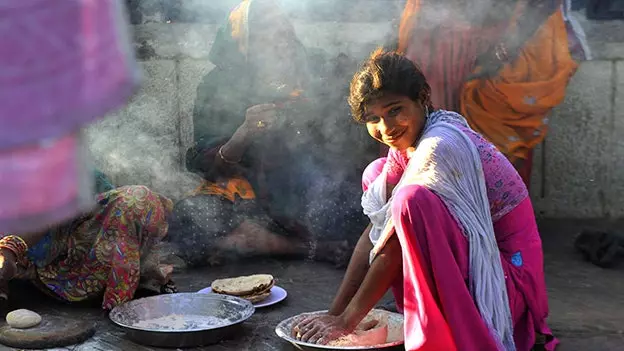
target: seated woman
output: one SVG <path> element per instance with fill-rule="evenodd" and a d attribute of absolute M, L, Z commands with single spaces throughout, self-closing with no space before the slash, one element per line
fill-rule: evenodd
<path fill-rule="evenodd" d="M 350 124 L 341 117 L 347 111 L 344 102 L 348 88 L 340 78 L 340 70 L 348 61 L 341 55 L 332 67 L 321 64 L 314 68 L 309 55 L 297 39 L 293 26 L 277 4 L 271 0 L 244 0 L 229 16 L 228 22 L 218 33 L 210 53 L 210 61 L 216 66 L 199 84 L 194 114 L 194 145 L 187 153 L 187 169 L 202 175 L 205 181 L 191 196 L 175 205 L 169 240 L 178 247 L 179 254 L 192 266 L 214 264 L 225 258 L 266 254 L 303 257 L 307 256 L 336 263 L 347 262 L 350 254 L 348 233 L 365 228 L 366 222 L 357 199 L 361 194 L 358 174 L 375 156 L 375 146 L 355 123 Z M 338 157 L 346 149 L 354 150 L 353 156 L 347 159 Z M 319 78 L 332 75 L 332 80 Z M 333 203 L 326 201 L 331 196 Z"/>
<path fill-rule="evenodd" d="M 108 310 L 132 299 L 139 288 L 155 294 L 177 292 L 169 278 L 173 267 L 159 265 L 158 245 L 168 232 L 167 218 L 172 208 L 172 201 L 142 186 L 129 186 L 114 188 L 101 173 L 96 172 L 96 183 L 99 192 L 96 208 L 90 213 L 44 232 L 15 235 L 0 235 L 0 298 L 8 299 L 8 282 L 13 279 L 29 280 L 44 292 L 57 299 L 69 302 L 85 301 L 98 298 L 102 299 L 102 308 Z"/>
<path fill-rule="evenodd" d="M 430 88 L 422 72 L 408 59 L 398 53 L 377 51 L 353 78 L 349 101 L 355 118 L 365 123 L 369 133 L 374 139 L 391 147 L 387 157 L 374 162 L 364 171 L 362 206 L 372 222 L 360 238 L 339 291 L 327 315 L 303 320 L 292 329 L 297 338 L 311 342 L 325 343 L 351 331 L 392 286 L 399 310 L 405 315 L 405 345 L 407 350 L 460 350 L 464 351 L 509 350 L 531 350 L 537 342 L 552 351 L 557 343 L 546 324 L 548 305 L 543 269 L 543 257 L 540 239 L 527 189 L 513 165 L 490 143 L 471 129 L 461 115 L 443 110 L 434 111 L 430 98 Z"/>

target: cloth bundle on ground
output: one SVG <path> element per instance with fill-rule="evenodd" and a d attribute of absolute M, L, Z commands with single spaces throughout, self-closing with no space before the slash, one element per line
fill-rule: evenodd
<path fill-rule="evenodd" d="M 583 230 L 576 238 L 574 244 L 575 248 L 582 253 L 585 259 L 598 266 L 605 268 L 612 267 L 617 263 L 617 259 L 624 256 L 624 234 L 620 233 L 591 230 Z"/>

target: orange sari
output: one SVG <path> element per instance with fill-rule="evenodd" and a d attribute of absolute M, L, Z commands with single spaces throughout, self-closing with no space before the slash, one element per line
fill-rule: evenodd
<path fill-rule="evenodd" d="M 501 39 L 501 33 L 514 24 L 514 20 L 489 28 L 460 28 L 451 24 L 446 26 L 416 33 L 418 15 L 423 5 L 421 0 L 408 0 L 403 15 L 399 32 L 399 50 L 422 67 L 432 89 L 432 101 L 436 107 L 457 111 L 466 117 L 471 126 L 499 148 L 516 166 L 527 184 L 530 178 L 531 152 L 544 138 L 547 132 L 548 114 L 564 100 L 567 84 L 579 65 L 571 57 L 568 47 L 567 32 L 562 12 L 558 10 L 550 16 L 524 45 L 514 61 L 504 65 L 496 78 L 467 80 L 468 76 L 477 70 L 476 57 Z"/>

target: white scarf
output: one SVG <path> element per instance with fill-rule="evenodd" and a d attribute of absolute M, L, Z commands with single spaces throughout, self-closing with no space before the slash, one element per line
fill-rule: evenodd
<path fill-rule="evenodd" d="M 507 351 L 514 351 L 513 327 L 504 276 L 492 221 L 481 161 L 477 148 L 467 136 L 453 124 L 460 123 L 468 127 L 465 119 L 456 113 L 440 110 L 429 115 L 421 138 L 400 181 L 394 190 L 393 195 L 405 185 L 423 185 L 440 197 L 462 229 L 469 241 L 469 272 L 471 293 L 483 319 L 501 348 Z M 371 263 L 394 232 L 390 205 L 393 197 L 386 201 L 386 167 L 383 172 L 369 187 L 362 197 L 362 206 L 365 214 L 370 218 L 372 225 L 370 239 L 374 246 L 370 256 Z"/>

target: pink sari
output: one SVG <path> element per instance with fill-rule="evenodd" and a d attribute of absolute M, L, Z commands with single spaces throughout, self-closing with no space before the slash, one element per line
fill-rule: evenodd
<path fill-rule="evenodd" d="M 395 196 L 392 205 L 392 216 L 403 253 L 403 277 L 395 283 L 393 290 L 399 310 L 405 314 L 405 347 L 409 351 L 448 350 L 477 351 L 497 350 L 497 345 L 481 317 L 468 288 L 468 243 L 458 224 L 439 197 L 424 187 L 415 185 L 404 186 Z M 528 351 L 534 346 L 537 331 L 547 336 L 546 350 L 554 350 L 558 342 L 552 335 L 546 324 L 548 310 L 541 245 L 530 199 L 526 197 L 512 209 L 494 222 L 495 235 L 501 254 L 501 261 L 505 275 L 514 329 L 514 339 L 517 350 Z M 383 158 L 372 163 L 363 174 L 364 190 L 382 171 L 387 159 Z"/>

